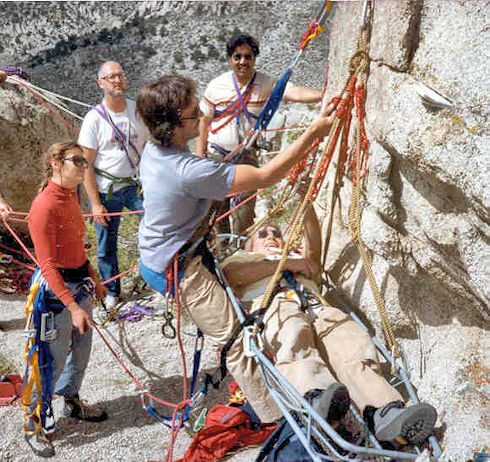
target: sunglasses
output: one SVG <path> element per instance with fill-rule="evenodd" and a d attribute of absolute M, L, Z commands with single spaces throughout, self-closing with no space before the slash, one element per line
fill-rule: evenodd
<path fill-rule="evenodd" d="M 75 166 L 78 167 L 84 167 L 88 166 L 88 161 L 82 156 L 73 156 L 71 157 L 67 157 L 62 159 L 63 161 L 67 161 L 68 160 L 72 161 Z"/>
<path fill-rule="evenodd" d="M 245 54 L 236 53 L 232 55 L 232 59 L 237 62 L 238 62 L 243 58 L 248 61 L 251 61 L 253 57 L 253 55 L 249 53 Z"/>
<path fill-rule="evenodd" d="M 268 229 L 263 229 L 258 232 L 257 235 L 258 238 L 262 239 L 266 238 L 269 234 L 276 238 L 282 238 L 282 234 L 278 229 L 266 230 Z"/>

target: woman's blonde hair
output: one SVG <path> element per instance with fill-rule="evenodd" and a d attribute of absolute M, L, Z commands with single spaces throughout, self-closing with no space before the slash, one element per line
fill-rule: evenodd
<path fill-rule="evenodd" d="M 51 163 L 53 160 L 57 160 L 61 162 L 65 156 L 66 152 L 72 149 L 76 148 L 82 150 L 81 146 L 72 140 L 56 143 L 50 146 L 44 155 L 43 160 L 43 176 L 39 191 L 40 192 L 45 189 L 53 175 L 53 169 Z"/>

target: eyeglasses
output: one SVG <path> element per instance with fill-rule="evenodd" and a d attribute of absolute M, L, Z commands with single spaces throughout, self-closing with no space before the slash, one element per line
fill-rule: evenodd
<path fill-rule="evenodd" d="M 251 61 L 253 57 L 253 55 L 249 53 L 245 54 L 236 53 L 232 55 L 232 59 L 237 62 L 238 62 L 243 58 L 248 61 Z"/>
<path fill-rule="evenodd" d="M 66 161 L 68 160 L 72 161 L 75 166 L 78 167 L 84 167 L 88 166 L 88 161 L 82 156 L 73 156 L 71 157 L 67 157 L 62 159 L 62 161 Z"/>
<path fill-rule="evenodd" d="M 111 74 L 101 77 L 102 80 L 105 80 L 111 82 L 116 80 L 117 79 L 122 80 L 126 77 L 124 73 L 113 73 L 115 74 Z"/>
<path fill-rule="evenodd" d="M 259 231 L 258 230 L 257 237 L 261 239 L 262 239 L 266 238 L 269 234 L 274 237 L 277 238 L 282 238 L 282 234 L 278 229 L 266 230 L 268 229 L 263 229 Z"/>

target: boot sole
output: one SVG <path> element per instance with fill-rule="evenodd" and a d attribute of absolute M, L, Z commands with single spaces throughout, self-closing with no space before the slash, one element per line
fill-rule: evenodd
<path fill-rule="evenodd" d="M 36 438 L 36 435 L 29 435 L 25 434 L 24 436 L 25 440 L 30 448 L 31 448 L 32 452 L 36 455 L 43 458 L 50 458 L 54 456 L 55 456 L 55 451 L 54 447 L 51 442 L 49 447 L 46 447 L 41 450 L 37 448 L 33 445 L 32 440 L 34 438 Z"/>
<path fill-rule="evenodd" d="M 349 396 L 346 386 L 340 383 L 334 383 L 325 390 L 321 398 L 315 407 L 315 410 L 326 419 L 329 423 L 336 422 L 342 419 L 348 411 L 350 402 Z"/>
<path fill-rule="evenodd" d="M 387 441 L 394 442 L 400 437 L 410 444 L 418 444 L 426 439 L 432 432 L 437 418 L 437 414 L 435 410 L 430 404 L 421 404 L 412 406 L 406 409 L 387 425 L 381 428 L 376 431 L 376 437 L 381 441 Z"/>

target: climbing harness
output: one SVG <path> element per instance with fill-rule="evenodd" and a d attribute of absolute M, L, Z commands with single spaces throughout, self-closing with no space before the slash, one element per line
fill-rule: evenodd
<path fill-rule="evenodd" d="M 47 283 L 38 268 L 32 276 L 27 303 L 25 308 L 26 318 L 24 333 L 26 340 L 26 346 L 24 356 L 26 367 L 22 389 L 22 405 L 24 413 L 24 427 L 27 434 L 37 433 L 41 428 L 48 431 L 54 428 L 54 420 L 51 402 L 53 394 L 53 385 L 52 357 L 49 347 L 49 343 L 55 340 L 58 334 L 55 324 L 55 314 L 66 308 L 51 292 Z M 78 286 L 75 295 L 75 301 L 79 301 L 87 295 L 93 293 L 93 284 L 89 278 L 84 278 Z M 33 431 L 28 424 L 29 418 L 36 423 Z"/>
<path fill-rule="evenodd" d="M 107 200 L 109 201 L 112 199 L 114 186 L 116 184 L 125 184 L 128 186 L 135 186 L 140 187 L 138 180 L 133 177 L 118 177 L 111 174 L 105 171 L 99 169 L 95 167 L 94 169 L 97 175 L 101 176 L 111 181 L 108 191 L 107 196 Z"/>

